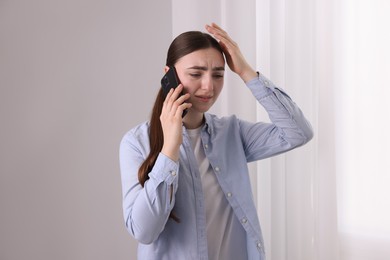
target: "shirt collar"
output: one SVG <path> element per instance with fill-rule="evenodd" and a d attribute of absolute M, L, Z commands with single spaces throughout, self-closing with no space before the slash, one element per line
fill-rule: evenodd
<path fill-rule="evenodd" d="M 210 136 L 214 131 L 212 121 L 211 115 L 207 113 L 204 114 L 205 120 L 205 124 L 203 129 L 205 129 L 206 133 L 207 131 Z"/>

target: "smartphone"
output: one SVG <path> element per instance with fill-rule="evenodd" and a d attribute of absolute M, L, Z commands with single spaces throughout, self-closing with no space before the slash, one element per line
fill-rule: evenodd
<path fill-rule="evenodd" d="M 176 88 L 180 83 L 179 76 L 178 78 L 176 70 L 174 66 L 170 66 L 168 71 L 166 73 L 161 80 L 161 84 L 164 98 L 166 97 L 171 88 Z M 187 109 L 183 111 L 182 117 L 184 117 L 186 115 L 187 111 Z M 183 95 L 183 92 L 180 94 Z"/>

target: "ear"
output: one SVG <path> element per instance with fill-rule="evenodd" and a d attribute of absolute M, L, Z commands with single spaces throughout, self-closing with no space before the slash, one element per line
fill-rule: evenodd
<path fill-rule="evenodd" d="M 168 66 L 165 66 L 164 71 L 166 74 L 168 72 L 169 68 Z"/>

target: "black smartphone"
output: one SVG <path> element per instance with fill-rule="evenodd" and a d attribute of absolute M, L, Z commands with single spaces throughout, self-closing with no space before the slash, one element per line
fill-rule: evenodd
<path fill-rule="evenodd" d="M 166 73 L 161 80 L 161 84 L 164 98 L 166 97 L 171 88 L 176 88 L 180 83 L 179 76 L 178 78 L 176 70 L 174 66 L 170 66 L 168 71 Z M 184 117 L 186 115 L 187 111 L 187 109 L 183 111 L 182 117 Z M 183 92 L 180 94 L 183 95 Z"/>

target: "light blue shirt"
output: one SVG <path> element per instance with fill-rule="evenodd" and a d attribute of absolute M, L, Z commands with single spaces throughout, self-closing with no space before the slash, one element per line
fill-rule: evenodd
<path fill-rule="evenodd" d="M 152 170 L 149 174 L 149 179 L 142 188 L 138 181 L 138 169 L 150 152 L 149 137 L 148 138 L 149 123 L 145 122 L 130 130 L 123 138 L 120 145 L 120 165 L 122 184 L 124 220 L 128 231 L 139 243 L 138 250 L 138 260 L 208 259 L 206 224 L 202 186 L 198 168 L 189 137 L 183 126 L 183 142 L 180 148 L 180 158 L 178 163 L 160 153 Z M 313 135 L 312 128 L 298 107 L 288 95 L 260 74 L 260 76 L 246 83 L 254 96 L 267 111 L 272 123 L 252 123 L 241 120 L 234 116 L 219 118 L 214 115 L 205 113 L 205 123 L 201 132 L 201 138 L 205 153 L 229 204 L 245 231 L 248 259 L 265 259 L 264 244 L 260 226 L 252 195 L 247 163 L 279 154 L 300 146 L 309 141 Z M 168 218 L 172 208 L 180 220 L 180 224 Z M 170 188 L 173 184 L 174 196 L 170 199 Z"/>

